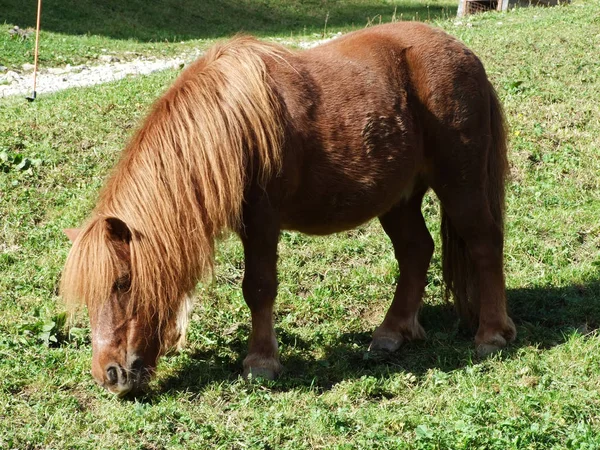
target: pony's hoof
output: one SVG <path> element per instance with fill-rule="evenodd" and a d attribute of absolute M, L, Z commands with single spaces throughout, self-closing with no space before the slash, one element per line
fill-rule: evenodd
<path fill-rule="evenodd" d="M 516 337 L 516 328 L 512 320 L 508 316 L 505 327 L 500 331 L 493 332 L 486 334 L 479 332 L 475 339 L 477 354 L 480 358 L 484 358 L 496 353 L 506 347 L 508 343 L 513 341 Z"/>
<path fill-rule="evenodd" d="M 505 346 L 501 346 L 490 344 L 481 344 L 476 347 L 477 356 L 482 359 L 486 358 L 502 350 Z"/>
<path fill-rule="evenodd" d="M 498 352 L 506 347 L 507 343 L 506 339 L 499 333 L 497 333 L 485 342 L 478 344 L 476 348 L 477 354 L 479 358 L 485 358 L 493 354 Z"/>
<path fill-rule="evenodd" d="M 243 377 L 248 380 L 251 379 L 262 378 L 268 380 L 274 380 L 282 370 L 283 367 L 278 360 L 279 359 L 273 357 L 269 358 L 264 358 L 255 354 L 253 355 L 248 355 L 244 361 L 243 366 L 244 368 L 243 373 Z"/>
<path fill-rule="evenodd" d="M 402 344 L 406 341 L 419 340 L 425 339 L 426 333 L 416 318 L 405 325 L 393 330 L 391 330 L 383 325 L 379 327 L 374 331 L 372 341 L 369 347 L 369 351 L 381 351 L 394 352 L 399 349 Z"/>
<path fill-rule="evenodd" d="M 505 338 L 507 342 L 511 342 L 515 340 L 517 335 L 516 327 L 514 323 L 510 317 L 507 317 L 507 328 L 504 333 L 504 338 Z"/>
<path fill-rule="evenodd" d="M 260 378 L 271 381 L 277 377 L 278 373 L 271 369 L 263 367 L 251 367 L 244 370 L 243 375 L 244 379 L 248 380 L 248 381 Z"/>
<path fill-rule="evenodd" d="M 389 337 L 374 337 L 368 349 L 369 352 L 383 351 L 390 352 L 394 352 L 399 349 L 403 342 L 403 339 L 396 339 Z"/>

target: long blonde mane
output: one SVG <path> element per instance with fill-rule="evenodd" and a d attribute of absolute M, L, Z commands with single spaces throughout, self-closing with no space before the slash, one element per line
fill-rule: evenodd
<path fill-rule="evenodd" d="M 186 296 L 203 276 L 212 272 L 215 238 L 225 229 L 237 230 L 240 226 L 244 191 L 253 175 L 263 184 L 280 170 L 282 130 L 279 104 L 269 84 L 265 58 L 283 59 L 286 50 L 245 36 L 214 48 L 183 72 L 173 85 L 154 105 L 151 112 L 125 150 L 103 190 L 90 220 L 75 241 L 67 260 L 61 283 L 61 294 L 68 306 L 84 303 L 95 309 L 108 299 L 122 262 L 107 232 L 106 218 L 118 218 L 131 229 L 131 308 L 158 316 L 161 327 L 173 320 Z"/>

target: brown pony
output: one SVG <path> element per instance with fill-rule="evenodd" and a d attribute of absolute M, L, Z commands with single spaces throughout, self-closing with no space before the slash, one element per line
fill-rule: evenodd
<path fill-rule="evenodd" d="M 65 230 L 74 242 L 63 273 L 61 292 L 67 304 L 86 303 L 90 314 L 93 352 L 92 373 L 100 384 L 121 395 L 144 386 L 156 366 L 158 355 L 184 336 L 191 292 L 200 279 L 212 272 L 215 239 L 226 229 L 240 234 L 245 254 L 244 297 L 252 313 L 252 330 L 243 373 L 272 378 L 281 370 L 273 324 L 273 306 L 277 291 L 276 261 L 278 239 L 282 228 L 320 235 L 348 230 L 377 216 L 392 242 L 401 272 L 394 299 L 381 325 L 375 330 L 370 348 L 394 351 L 405 341 L 426 336 L 417 318 L 434 245 L 421 213 L 421 201 L 429 187 L 439 196 L 442 208 L 443 274 L 462 319 L 479 327 L 474 340 L 481 354 L 497 350 L 516 337 L 514 325 L 507 315 L 503 269 L 503 218 L 505 177 L 507 170 L 505 131 L 501 107 L 479 59 L 460 42 L 440 30 L 418 23 L 395 23 L 354 32 L 314 49 L 297 53 L 244 36 L 217 46 L 185 70 L 156 104 L 123 153 L 104 189 L 89 222 L 81 229 Z"/>

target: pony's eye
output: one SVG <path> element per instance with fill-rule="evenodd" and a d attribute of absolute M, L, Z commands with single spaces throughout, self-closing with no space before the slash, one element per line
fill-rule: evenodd
<path fill-rule="evenodd" d="M 120 292 L 125 292 L 129 290 L 130 286 L 130 280 L 129 276 L 122 276 L 117 279 L 114 284 L 113 289 Z"/>

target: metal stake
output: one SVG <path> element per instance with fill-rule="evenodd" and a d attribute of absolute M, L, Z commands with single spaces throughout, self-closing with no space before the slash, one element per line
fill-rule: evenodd
<path fill-rule="evenodd" d="M 29 102 L 33 102 L 36 98 L 36 83 L 38 60 L 38 56 L 39 34 L 40 28 L 41 12 L 42 0 L 38 0 L 37 19 L 36 32 L 35 51 L 34 62 L 33 85 L 33 91 L 32 96 L 26 98 Z"/>

